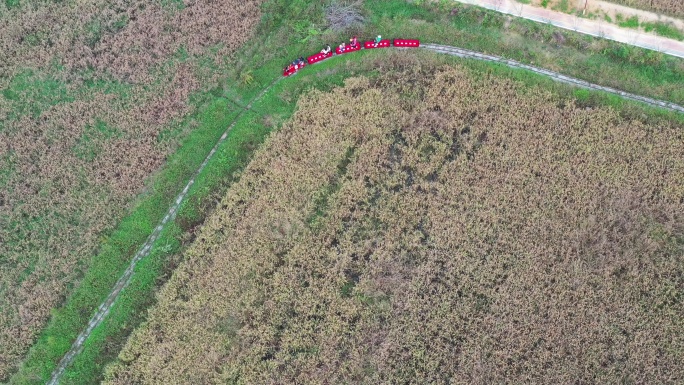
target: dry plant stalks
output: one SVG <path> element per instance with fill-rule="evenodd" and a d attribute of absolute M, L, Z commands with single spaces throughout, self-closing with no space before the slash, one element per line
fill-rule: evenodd
<path fill-rule="evenodd" d="M 168 10 L 159 3 L 121 0 L 112 1 L 89 0 L 82 2 L 48 2 L 12 9 L 0 16 L 0 89 L 5 90 L 28 70 L 34 74 L 30 79 L 63 89 L 64 99 L 57 103 L 45 103 L 30 84 L 10 98 L 0 92 L 0 119 L 4 121 L 0 139 L 0 252 L 3 257 L 0 279 L 0 381 L 4 380 L 16 367 L 50 316 L 50 311 L 64 301 L 78 281 L 91 258 L 103 241 L 103 234 L 117 223 L 148 177 L 157 170 L 177 144 L 174 140 L 159 142 L 160 133 L 174 120 L 181 119 L 194 108 L 188 105 L 188 96 L 204 87 L 210 87 L 219 74 L 201 75 L 194 57 L 220 58 L 246 42 L 259 19 L 260 1 L 247 1 L 227 7 L 224 2 L 209 0 L 188 1 L 181 10 Z M 88 67 L 95 72 L 94 79 L 114 79 L 126 89 L 125 94 L 84 87 L 82 73 Z M 182 45 L 187 48 L 190 57 L 182 63 L 171 61 Z M 36 113 L 18 111 L 19 106 L 41 106 Z M 217 53 L 206 49 L 219 44 Z M 161 71 L 157 66 L 163 63 L 170 63 Z"/>
<path fill-rule="evenodd" d="M 684 202 L 684 143 L 677 139 L 683 127 L 667 121 L 653 126 L 621 116 L 610 108 L 585 108 L 540 88 L 531 88 L 486 74 L 475 76 L 461 67 L 434 68 L 405 56 L 384 60 L 386 73 L 374 80 L 350 78 L 342 88 L 302 98 L 293 119 L 267 141 L 209 219 L 149 313 L 148 321 L 134 332 L 116 362 L 107 369 L 105 384 L 154 383 L 568 383 L 577 381 L 591 383 L 677 383 L 684 378 L 684 297 L 684 230 L 681 225 Z"/>
<path fill-rule="evenodd" d="M 615 3 L 648 10 L 656 12 L 674 15 L 680 17 L 684 17 L 684 6 L 680 0 L 607 0 Z"/>
<path fill-rule="evenodd" d="M 349 0 L 337 0 L 339 1 L 334 1 L 325 9 L 326 18 L 329 28 L 335 31 L 342 31 L 350 27 L 356 26 L 363 23 L 365 19 L 361 13 L 360 9 L 363 5 L 362 1 L 358 0 L 351 1 Z"/>

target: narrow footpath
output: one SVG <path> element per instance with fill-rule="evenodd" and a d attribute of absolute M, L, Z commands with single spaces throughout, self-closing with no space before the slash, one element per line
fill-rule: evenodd
<path fill-rule="evenodd" d="M 638 30 L 620 27 L 602 20 L 593 20 L 530 5 L 523 4 L 515 0 L 455 0 L 462 3 L 478 6 L 499 12 L 558 27 L 635 46 L 660 52 L 677 57 L 684 58 L 684 42 L 638 31 Z"/>

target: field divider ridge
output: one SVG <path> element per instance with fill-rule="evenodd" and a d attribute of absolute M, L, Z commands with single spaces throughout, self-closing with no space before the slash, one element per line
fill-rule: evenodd
<path fill-rule="evenodd" d="M 556 72 L 525 64 L 512 60 L 455 47 L 436 44 L 421 44 L 421 48 L 449 55 L 486 61 L 500 63 L 512 68 L 524 69 L 542 75 L 549 77 L 557 81 L 587 89 L 602 91 L 616 95 L 626 99 L 643 103 L 656 107 L 662 108 L 681 113 L 684 113 L 684 107 L 673 103 L 634 94 L 609 87 L 602 86 Z"/>
<path fill-rule="evenodd" d="M 116 283 L 104 302 L 98 307 L 97 311 L 91 318 L 86 328 L 78 336 L 67 353 L 62 358 L 53 372 L 47 384 L 54 385 L 58 384 L 66 369 L 83 349 L 83 345 L 94 329 L 102 323 L 121 293 L 130 283 L 136 266 L 140 260 L 149 255 L 153 245 L 169 221 L 174 220 L 181 204 L 187 195 L 197 176 L 201 173 L 240 118 L 245 112 L 251 110 L 253 103 L 262 97 L 270 89 L 283 78 L 281 77 L 274 80 L 249 102 L 246 107 L 242 107 L 240 111 L 205 158 L 202 164 L 193 174 L 183 189 L 178 195 L 164 217 L 154 229 L 145 242 L 136 253 L 127 268 Z"/>

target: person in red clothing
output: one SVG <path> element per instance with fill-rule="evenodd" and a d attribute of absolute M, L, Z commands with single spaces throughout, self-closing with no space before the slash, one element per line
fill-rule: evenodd
<path fill-rule="evenodd" d="M 352 49 L 356 49 L 358 46 L 358 41 L 356 36 L 355 36 L 351 39 L 350 40 L 350 48 Z"/>

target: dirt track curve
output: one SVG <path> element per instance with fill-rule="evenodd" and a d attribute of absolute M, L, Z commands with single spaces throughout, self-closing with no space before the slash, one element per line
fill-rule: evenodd
<path fill-rule="evenodd" d="M 149 254 L 154 243 L 167 223 L 175 218 L 177 211 L 195 180 L 215 153 L 242 114 L 251 109 L 252 105 L 277 83 L 284 78 L 280 76 L 264 89 L 237 115 L 188 182 L 182 191 L 177 197 L 167 213 L 132 259 L 128 267 L 117 282 L 105 301 L 100 305 L 86 327 L 79 335 L 72 345 L 70 349 L 60 361 L 52 374 L 48 385 L 54 385 L 58 384 L 65 370 L 82 350 L 84 343 L 93 331 L 105 318 L 123 290 L 127 287 L 131 280 L 137 263 Z M 527 65 L 514 61 L 491 55 L 487 55 L 476 52 L 455 47 L 433 44 L 421 44 L 422 48 L 436 52 L 450 55 L 499 63 L 515 68 L 525 69 L 551 78 L 558 81 L 584 88 L 612 93 L 623 98 L 678 112 L 684 114 L 684 107 L 672 103 L 649 98 L 594 84 L 540 68 Z M 412 49 L 410 48 L 396 48 L 400 49 Z"/>

